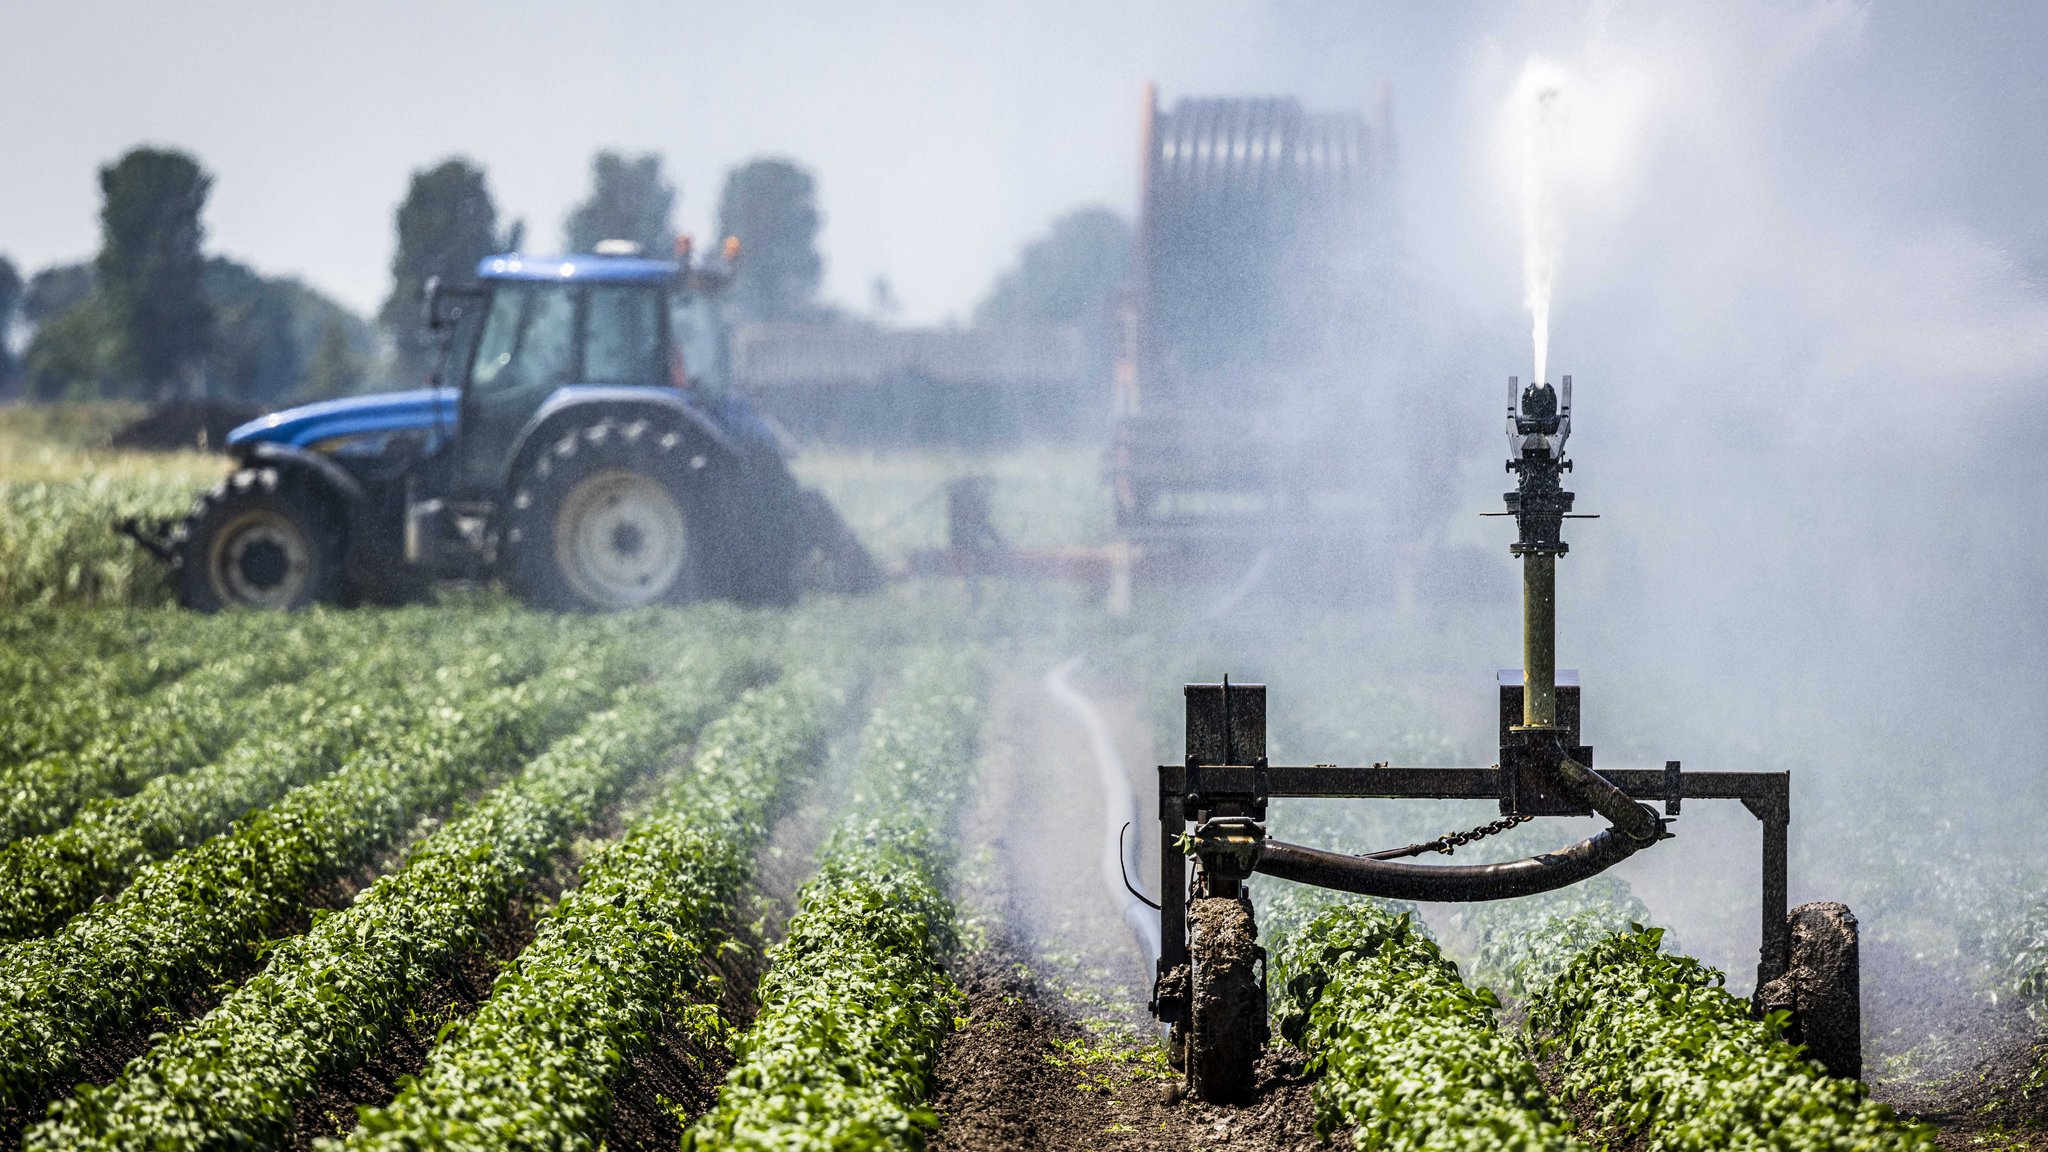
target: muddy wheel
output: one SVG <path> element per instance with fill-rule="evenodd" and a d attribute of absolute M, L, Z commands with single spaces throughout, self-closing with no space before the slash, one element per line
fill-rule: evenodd
<path fill-rule="evenodd" d="M 199 498 L 192 513 L 171 533 L 172 577 L 181 604 L 206 613 L 238 609 L 292 610 L 337 599 L 342 589 L 343 539 L 337 516 L 302 477 L 266 467 L 242 469 Z"/>
<path fill-rule="evenodd" d="M 1240 1103 L 1252 1095 L 1254 1065 L 1265 1040 L 1266 1004 L 1260 977 L 1256 927 L 1248 901 L 1220 897 L 1193 900 L 1189 908 L 1192 985 L 1184 1055 L 1189 1091 L 1198 1098 L 1215 1103 Z"/>
<path fill-rule="evenodd" d="M 1788 972 L 1759 989 L 1755 1000 L 1760 1011 L 1790 1010 L 1786 1039 L 1805 1047 L 1807 1055 L 1839 1078 L 1860 1079 L 1862 1069 L 1860 1017 L 1860 969 L 1858 924 L 1854 915 L 1843 903 L 1817 902 L 1798 906 L 1787 916 L 1791 948 Z"/>

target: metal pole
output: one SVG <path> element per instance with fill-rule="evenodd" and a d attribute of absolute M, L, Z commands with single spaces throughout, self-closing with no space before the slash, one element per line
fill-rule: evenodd
<path fill-rule="evenodd" d="M 1556 728 L 1555 653 L 1555 554 L 1547 550 L 1529 550 L 1522 554 L 1524 578 L 1524 647 L 1523 726 L 1529 728 Z"/>
<path fill-rule="evenodd" d="M 1758 987 L 1783 975 L 1790 965 L 1790 930 L 1788 920 L 1788 862 L 1789 788 L 1786 796 L 1771 798 L 1763 814 L 1761 939 Z"/>
<path fill-rule="evenodd" d="M 1161 766 L 1160 843 L 1161 971 L 1186 961 L 1186 915 L 1184 902 L 1187 884 L 1186 858 L 1178 840 L 1186 831 L 1186 816 L 1181 786 L 1183 769 L 1178 766 Z"/>

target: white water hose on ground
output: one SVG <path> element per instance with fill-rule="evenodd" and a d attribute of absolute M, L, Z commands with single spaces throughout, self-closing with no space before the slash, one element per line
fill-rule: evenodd
<path fill-rule="evenodd" d="M 1127 891 L 1124 881 L 1127 866 L 1131 875 L 1141 874 L 1135 862 L 1125 859 L 1120 843 L 1124 826 L 1135 822 L 1136 800 L 1116 748 L 1111 728 L 1098 706 L 1071 683 L 1071 676 L 1082 666 L 1083 658 L 1076 656 L 1050 669 L 1043 678 L 1046 691 L 1084 727 L 1103 794 L 1103 819 L 1100 859 L 1103 884 L 1142 948 L 1148 964 L 1159 956 L 1161 945 L 1158 914 Z"/>

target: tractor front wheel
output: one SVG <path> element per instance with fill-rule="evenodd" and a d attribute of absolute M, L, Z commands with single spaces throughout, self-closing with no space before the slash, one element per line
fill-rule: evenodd
<path fill-rule="evenodd" d="M 208 613 L 231 609 L 297 609 L 337 599 L 343 587 L 344 540 L 339 520 L 302 479 L 264 467 L 242 469 L 201 497 L 190 514 L 171 534 L 172 578 L 181 604 Z"/>
<path fill-rule="evenodd" d="M 500 540 L 500 564 L 508 586 L 530 604 L 557 610 L 612 611 L 650 604 L 687 602 L 702 597 L 706 541 L 696 473 L 705 457 L 691 454 L 680 434 L 644 421 L 606 418 L 568 431 L 532 454 L 512 479 Z"/>

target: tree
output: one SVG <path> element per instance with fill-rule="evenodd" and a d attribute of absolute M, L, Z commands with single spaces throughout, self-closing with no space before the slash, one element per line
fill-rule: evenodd
<path fill-rule="evenodd" d="M 25 352 L 21 371 L 28 394 L 40 400 L 116 398 L 133 394 L 116 383 L 120 354 L 119 341 L 102 296 L 95 292 L 68 309 L 39 323 Z"/>
<path fill-rule="evenodd" d="M 719 209 L 720 236 L 736 236 L 741 244 L 741 258 L 730 296 L 737 317 L 759 321 L 785 321 L 813 315 L 813 305 L 822 280 L 823 261 L 815 246 L 822 219 L 815 203 L 815 179 L 796 163 L 779 157 L 752 160 L 727 174 Z"/>
<path fill-rule="evenodd" d="M 432 168 L 414 173 L 406 196 L 396 211 L 397 249 L 392 262 L 393 288 L 377 319 L 393 343 L 398 374 L 416 382 L 432 368 L 433 343 L 421 316 L 421 293 L 427 277 L 438 276 L 448 283 L 473 279 L 478 262 L 498 249 L 497 212 L 481 169 L 462 158 L 451 158 Z"/>
<path fill-rule="evenodd" d="M 78 306 L 93 294 L 96 279 L 90 262 L 50 266 L 37 272 L 29 279 L 21 305 L 23 319 L 32 327 L 38 327 Z"/>
<path fill-rule="evenodd" d="M 305 391 L 310 395 L 325 397 L 349 394 L 360 389 L 366 375 L 364 359 L 353 345 L 345 323 L 335 318 L 325 328 L 307 366 Z"/>
<path fill-rule="evenodd" d="M 1129 272 L 1134 242 L 1133 229 L 1122 217 L 1103 207 L 1078 208 L 1055 221 L 1045 236 L 1025 246 L 1017 264 L 1002 274 L 974 314 L 976 325 L 1073 325 L 1092 331 L 1105 327 L 1116 295 Z"/>
<path fill-rule="evenodd" d="M 13 349 L 12 337 L 24 290 L 22 278 L 12 262 L 0 255 L 0 393 L 9 389 L 16 379 L 18 366 Z"/>
<path fill-rule="evenodd" d="M 212 180 L 191 157 L 176 151 L 139 147 L 99 172 L 102 192 L 102 249 L 94 263 L 98 295 L 114 340 L 112 365 L 124 392 L 145 396 L 181 393 L 192 383 L 192 371 L 213 343 L 214 313 L 203 291 L 202 212 Z"/>
<path fill-rule="evenodd" d="M 216 345 L 208 365 L 208 394 L 220 397 L 263 402 L 273 400 L 300 386 L 306 360 L 294 331 L 292 302 L 278 286 L 249 267 L 221 257 L 208 261 L 205 279 L 208 297 L 214 303 L 217 327 Z"/>
<path fill-rule="evenodd" d="M 676 233 L 671 220 L 678 192 L 662 177 L 660 157 L 651 153 L 632 160 L 612 151 L 601 151 L 592 159 L 592 194 L 569 214 L 564 225 L 570 251 L 589 252 L 602 240 L 617 239 L 633 242 L 648 256 L 666 257 L 673 248 Z"/>

